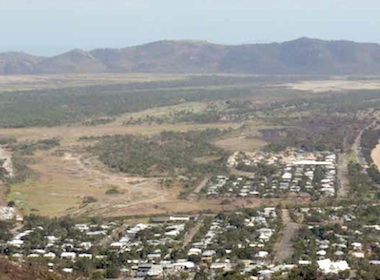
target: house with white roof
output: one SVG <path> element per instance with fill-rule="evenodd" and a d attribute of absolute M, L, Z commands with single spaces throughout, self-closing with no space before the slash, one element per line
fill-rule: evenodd
<path fill-rule="evenodd" d="M 338 261 L 334 262 L 329 259 L 325 259 L 317 261 L 318 266 L 321 271 L 326 274 L 330 273 L 334 273 L 334 274 L 342 271 L 349 270 L 350 268 L 347 262 L 348 261 L 342 260 L 344 261 Z"/>

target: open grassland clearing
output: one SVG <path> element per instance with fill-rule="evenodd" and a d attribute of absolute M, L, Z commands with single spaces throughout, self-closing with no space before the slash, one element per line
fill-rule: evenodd
<path fill-rule="evenodd" d="M 339 78 L 336 79 L 326 80 L 300 81 L 295 83 L 291 83 L 276 85 L 277 86 L 288 88 L 296 90 L 316 92 L 331 92 L 353 90 L 375 90 L 380 89 L 380 79 L 372 80 L 350 80 Z"/>
<path fill-rule="evenodd" d="M 152 126 L 148 125 L 134 126 L 125 126 L 117 123 L 117 122 L 101 126 L 84 126 L 78 125 L 68 126 L 46 127 L 19 128 L 7 129 L 0 129 L 0 135 L 2 136 L 13 137 L 21 141 L 51 138 L 57 138 L 61 139 L 61 144 L 65 146 L 66 145 L 76 144 L 78 139 L 84 136 L 92 137 L 120 134 L 127 134 L 150 135 L 157 134 L 163 131 L 172 131 L 183 132 L 191 130 L 203 130 L 209 128 L 217 128 L 221 129 L 238 128 L 241 124 L 233 123 L 220 123 L 198 124 L 193 123 L 171 124 L 156 125 Z"/>
<path fill-rule="evenodd" d="M 35 173 L 35 177 L 18 184 L 12 185 L 8 200 L 14 200 L 19 207 L 26 213 L 35 212 L 39 214 L 52 216 L 69 214 L 74 211 L 87 204 L 93 203 L 97 208 L 100 205 L 116 205 L 120 203 L 135 203 L 135 204 L 163 196 L 165 191 L 159 188 L 157 183 L 157 179 L 129 177 L 97 169 L 91 166 L 88 167 L 81 159 L 68 153 L 61 155 L 55 154 L 49 151 L 35 153 L 35 163 L 30 165 Z M 118 191 L 114 194 L 106 194 L 111 189 Z"/>
<path fill-rule="evenodd" d="M 0 92 L 4 92 L 15 91 L 13 92 L 46 89 L 56 89 L 88 86 L 101 85 L 117 85 L 133 83 L 146 83 L 153 82 L 176 81 L 186 80 L 189 76 L 198 77 L 196 76 L 202 77 L 203 75 L 196 74 L 160 73 L 99 73 L 69 74 L 56 74 L 34 75 L 0 75 Z M 253 77 L 250 75 L 224 74 L 218 74 L 217 77 L 231 79 L 248 79 Z M 209 77 L 213 78 L 212 75 L 205 75 L 205 77 Z"/>
<path fill-rule="evenodd" d="M 251 151 L 259 149 L 265 146 L 268 142 L 264 140 L 261 130 L 277 130 L 283 127 L 278 126 L 268 125 L 261 121 L 249 121 L 244 123 L 241 127 L 228 135 L 228 137 L 224 137 L 214 142 L 215 145 L 227 151 L 234 152 L 238 150 L 241 151 Z"/>
<path fill-rule="evenodd" d="M 46 89 L 63 88 L 83 86 L 122 84 L 159 81 L 168 81 L 185 79 L 186 75 L 176 74 L 157 74 L 123 73 L 90 73 L 86 74 L 70 74 L 48 75 L 12 75 L 0 76 L 0 92 L 15 91 L 24 91 L 42 89 Z"/>
<path fill-rule="evenodd" d="M 243 151 L 250 151 L 258 149 L 266 145 L 267 143 L 259 138 L 259 135 L 255 138 L 254 138 L 247 136 L 241 135 L 243 136 L 239 136 L 231 137 L 227 138 L 216 141 L 215 144 L 216 146 L 228 151 L 234 151 L 238 150 Z"/>
<path fill-rule="evenodd" d="M 28 165 L 36 175 L 24 182 L 11 185 L 11 191 L 7 198 L 8 201 L 13 200 L 26 213 L 35 213 L 52 216 L 70 214 L 85 214 L 94 215 L 98 213 L 102 215 L 114 215 L 118 213 L 124 215 L 131 213 L 138 214 L 139 209 L 145 209 L 150 213 L 164 213 L 168 211 L 181 211 L 188 208 L 182 208 L 183 201 L 177 199 L 182 188 L 161 188 L 158 178 L 131 178 L 125 174 L 111 172 L 104 166 L 93 158 L 88 158 L 83 151 L 87 144 L 77 140 L 82 136 L 105 136 L 115 134 L 154 135 L 166 130 L 181 132 L 192 130 L 203 130 L 209 128 L 237 128 L 238 124 L 228 123 L 206 124 L 191 124 L 129 126 L 114 123 L 100 126 L 66 126 L 47 128 L 33 128 L 1 129 L 0 135 L 15 138 L 19 141 L 27 141 L 59 137 L 61 146 L 54 151 L 39 151 L 33 157 L 33 163 Z M 105 193 L 114 186 L 117 190 L 117 194 L 110 195 Z M 92 203 L 83 203 L 90 197 L 95 199 Z M 202 206 L 198 204 L 192 208 L 194 210 Z"/>
<path fill-rule="evenodd" d="M 178 105 L 165 106 L 147 109 L 138 112 L 130 113 L 125 114 L 117 118 L 117 120 L 122 121 L 128 118 L 135 118 L 147 116 L 147 115 L 152 116 L 166 116 L 174 113 L 180 111 L 187 110 L 195 112 L 200 112 L 206 109 L 207 107 L 207 103 L 197 102 L 186 102 L 188 103 L 176 104 Z"/>

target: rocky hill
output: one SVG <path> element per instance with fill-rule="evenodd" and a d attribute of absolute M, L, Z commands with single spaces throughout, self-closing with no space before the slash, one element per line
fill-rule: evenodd
<path fill-rule="evenodd" d="M 282 43 L 260 44 L 252 44 L 233 46 L 219 45 L 201 41 L 160 41 L 139 46 L 116 49 L 96 49 L 88 52 L 81 50 L 75 50 L 53 57 L 46 58 L 33 56 L 23 53 L 6 53 L 0 54 L 0 74 L 4 75 L 15 74 L 43 74 L 76 73 L 117 72 L 192 73 L 235 73 L 258 74 L 322 74 L 326 75 L 351 74 L 380 74 L 380 44 L 358 43 L 347 41 L 327 41 L 305 38 L 301 38 L 296 40 Z"/>

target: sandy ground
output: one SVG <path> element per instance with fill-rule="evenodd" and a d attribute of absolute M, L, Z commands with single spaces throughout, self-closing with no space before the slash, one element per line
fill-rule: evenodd
<path fill-rule="evenodd" d="M 375 147 L 376 148 L 372 150 L 371 155 L 372 159 L 374 163 L 380 171 L 380 141 L 379 144 Z"/>
<path fill-rule="evenodd" d="M 291 83 L 279 85 L 279 86 L 299 90 L 318 92 L 343 91 L 346 90 L 365 90 L 363 89 L 371 90 L 380 89 L 380 80 L 366 80 L 350 81 L 341 79 L 343 80 L 332 80 L 310 81 L 304 81 L 296 83 Z"/>

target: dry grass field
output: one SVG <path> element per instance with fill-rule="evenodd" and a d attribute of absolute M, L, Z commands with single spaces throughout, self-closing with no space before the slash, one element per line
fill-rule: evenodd
<path fill-rule="evenodd" d="M 82 160 L 81 156 L 68 153 L 57 154 L 50 151 L 43 152 L 38 152 L 34 157 L 35 163 L 29 166 L 36 172 L 36 178 L 28 180 L 20 184 L 12 185 L 8 200 L 14 200 L 24 213 L 29 213 L 34 212 L 42 215 L 57 216 L 74 213 L 83 213 L 88 211 L 81 208 L 85 205 L 86 198 L 91 197 L 95 199 L 94 206 L 97 211 L 112 206 L 144 203 L 158 201 L 167 194 L 161 189 L 156 178 L 144 178 L 128 177 L 122 174 L 117 174 L 92 166 L 89 161 Z M 116 194 L 106 194 L 113 186 L 120 193 Z M 97 214 L 91 211 L 90 214 Z"/>
<path fill-rule="evenodd" d="M 177 113 L 181 111 L 189 111 L 194 113 L 198 113 L 204 111 L 207 107 L 208 103 L 194 102 L 188 102 L 182 104 L 167 106 L 159 107 L 143 110 L 138 112 L 130 113 L 125 114 L 117 118 L 115 122 L 121 124 L 131 118 L 143 118 L 148 116 L 155 117 L 170 117 L 170 115 Z"/>
<path fill-rule="evenodd" d="M 187 123 L 177 124 L 148 125 L 134 126 L 125 126 L 116 123 L 113 123 L 102 126 L 83 126 L 79 125 L 67 126 L 59 126 L 50 128 L 46 127 L 28 128 L 0 129 L 0 136 L 13 137 L 21 141 L 30 140 L 47 139 L 56 137 L 61 139 L 61 144 L 65 146 L 72 144 L 76 144 L 78 139 L 83 136 L 101 136 L 119 134 L 132 134 L 147 135 L 156 134 L 165 131 L 177 131 L 182 132 L 192 130 L 200 130 L 210 128 L 218 128 L 222 129 L 226 128 L 235 128 L 239 127 L 239 124 L 233 123 L 220 123 L 198 124 Z"/>
<path fill-rule="evenodd" d="M 301 81 L 301 82 L 278 85 L 277 86 L 298 90 L 316 92 L 331 92 L 349 90 L 373 90 L 380 89 L 380 80 L 347 80 L 339 78 L 339 79 L 326 80 L 312 81 Z"/>
<path fill-rule="evenodd" d="M 15 137 L 19 140 L 38 139 L 57 137 L 61 138 L 61 145 L 57 151 L 39 151 L 34 157 L 35 163 L 30 166 L 36 174 L 35 178 L 20 184 L 12 185 L 7 200 L 15 200 L 24 213 L 36 213 L 49 216 L 76 215 L 127 216 L 150 214 L 163 214 L 167 213 L 206 210 L 219 211 L 222 206 L 220 200 L 211 201 L 205 200 L 179 200 L 178 196 L 181 190 L 180 186 L 171 188 L 162 188 L 159 182 L 159 178 L 131 178 L 124 174 L 110 172 L 97 161 L 86 157 L 85 153 L 81 153 L 83 143 L 77 140 L 82 136 L 99 136 L 111 134 L 154 134 L 166 130 L 184 131 L 217 127 L 222 128 L 238 128 L 239 124 L 234 123 L 196 124 L 186 124 L 145 126 L 124 126 L 117 122 L 94 127 L 68 126 L 45 128 L 1 129 L 0 134 Z M 242 139 L 246 144 L 233 139 L 224 139 L 217 145 L 228 149 L 255 148 L 261 146 L 262 142 L 256 139 Z M 113 185 L 121 194 L 107 195 L 106 191 Z M 82 203 L 87 196 L 95 198 L 96 202 L 86 204 Z M 255 129 L 261 129 L 262 125 L 257 125 Z M 251 128 L 251 133 L 258 134 Z M 260 203 L 256 200 L 254 204 Z"/>
<path fill-rule="evenodd" d="M 215 141 L 216 147 L 217 146 L 228 151 L 237 151 L 235 150 L 244 151 L 251 151 L 262 147 L 265 146 L 266 142 L 260 139 L 256 138 L 249 138 L 245 136 L 241 136 L 239 137 L 233 137 L 220 140 L 219 139 L 216 143 Z"/>
<path fill-rule="evenodd" d="M 238 150 L 241 151 L 251 151 L 256 150 L 261 148 L 267 144 L 262 138 L 261 130 L 268 129 L 278 129 L 282 127 L 277 126 L 269 125 L 265 123 L 257 121 L 249 121 L 245 122 L 241 129 L 237 130 L 237 133 L 232 134 L 231 136 L 214 142 L 215 145 L 227 151 L 233 152 Z"/>
<path fill-rule="evenodd" d="M 162 189 L 159 183 L 159 178 L 131 178 L 123 174 L 117 174 L 109 171 L 98 162 L 87 158 L 83 150 L 84 143 L 77 140 L 83 136 L 100 136 L 116 134 L 136 134 L 147 135 L 159 133 L 165 130 L 183 131 L 213 128 L 238 128 L 239 124 L 229 123 L 193 124 L 189 123 L 156 125 L 126 126 L 121 123 L 132 115 L 128 114 L 118 118 L 112 123 L 96 126 L 73 125 L 69 126 L 28 128 L 0 129 L 0 136 L 13 137 L 20 141 L 46 139 L 57 137 L 61 140 L 61 146 L 55 151 L 40 151 L 33 156 L 35 163 L 29 166 L 36 174 L 35 178 L 19 184 L 12 185 L 7 200 L 14 200 L 24 213 L 36 213 L 49 216 L 74 215 L 83 215 L 122 216 L 174 212 L 214 208 L 220 205 L 215 201 L 215 207 L 211 206 L 206 202 L 188 202 L 178 199 L 181 187 L 166 189 Z M 191 103 L 187 105 L 172 106 L 147 110 L 133 115 L 134 116 L 149 114 L 154 115 L 162 115 L 170 111 L 188 108 L 195 110 L 202 109 L 203 104 Z M 121 194 L 107 195 L 106 191 L 113 185 Z M 82 203 L 88 197 L 93 197 L 97 201 L 89 204 Z"/>
<path fill-rule="evenodd" d="M 0 75 L 0 92 L 13 91 L 24 91 L 42 89 L 51 89 L 73 87 L 93 85 L 101 85 L 124 84 L 139 82 L 167 81 L 174 80 L 180 80 L 185 78 L 185 75 L 177 74 L 146 74 L 116 73 L 91 73 L 87 74 L 71 74 L 49 75 L 16 75 L 4 76 Z"/>

